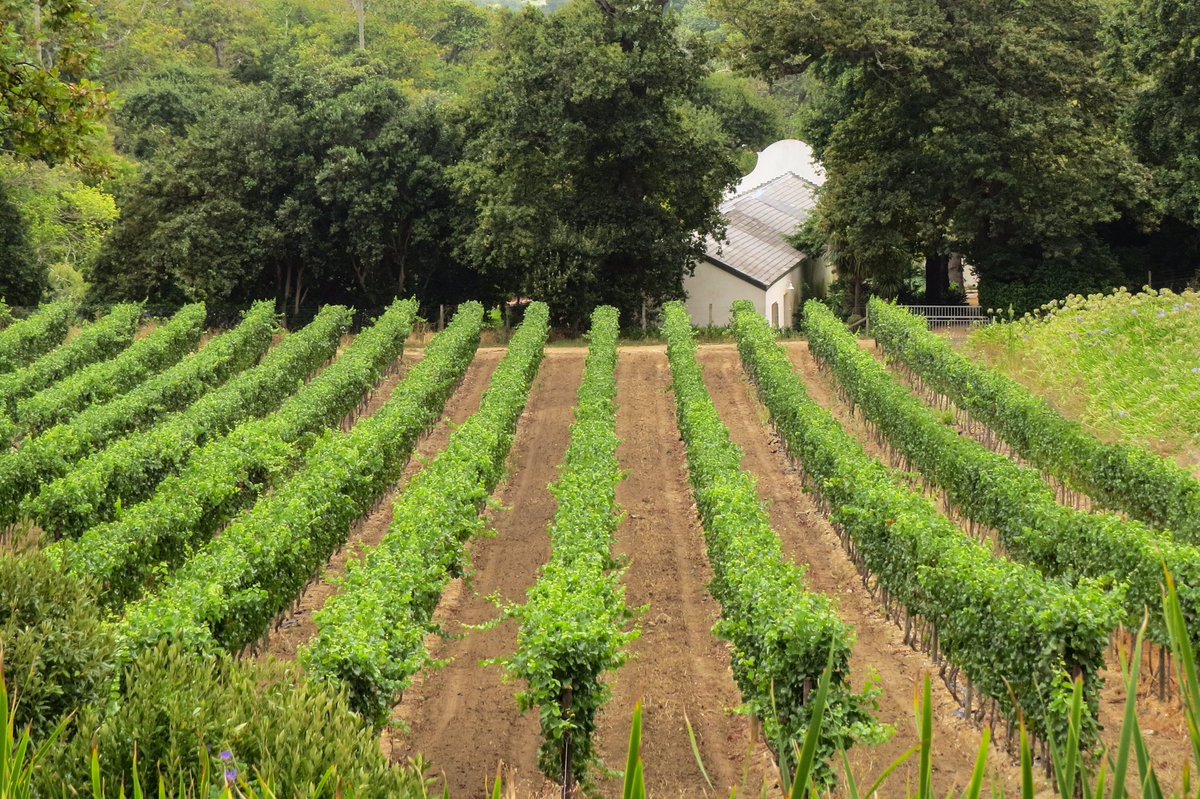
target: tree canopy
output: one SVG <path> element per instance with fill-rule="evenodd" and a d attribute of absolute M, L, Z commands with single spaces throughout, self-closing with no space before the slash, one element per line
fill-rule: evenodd
<path fill-rule="evenodd" d="M 456 146 L 430 106 L 413 104 L 367 60 L 351 59 L 281 65 L 268 83 L 229 88 L 224 100 L 191 126 L 189 136 L 164 149 L 124 198 L 124 217 L 102 258 L 94 289 L 98 298 L 145 296 L 168 303 L 196 299 L 215 304 L 242 304 L 254 297 L 273 294 L 294 311 L 303 303 L 339 299 L 374 305 L 421 287 L 444 258 L 438 212 L 447 196 L 442 160 L 453 156 Z"/>
<path fill-rule="evenodd" d="M 1101 7 L 1093 0 L 1049 0 L 1044 3 L 917 0 L 887 3 L 798 3 L 791 0 L 714 0 L 715 9 L 740 35 L 731 41 L 741 63 L 775 78 L 815 69 L 822 76 L 822 98 L 809 109 L 806 125 L 817 143 L 829 177 L 820 201 L 822 225 L 869 272 L 886 274 L 908 259 L 942 264 L 950 252 L 964 252 L 980 272 L 984 304 L 1036 305 L 1067 290 L 1097 289 L 1122 277 L 1098 236 L 1098 228 L 1147 198 L 1147 176 L 1120 135 L 1121 94 L 1098 68 L 1105 52 Z"/>
<path fill-rule="evenodd" d="M 682 296 L 682 279 L 707 234 L 721 230 L 717 206 L 723 191 L 739 176 L 716 114 L 693 104 L 692 98 L 707 71 L 701 55 L 680 45 L 673 16 L 665 15 L 657 3 L 611 0 L 608 13 L 591 0 L 581 0 L 549 17 L 531 10 L 506 19 L 498 38 L 498 58 L 489 79 L 472 100 L 465 160 L 454 169 L 455 181 L 474 217 L 461 249 L 466 258 L 498 286 L 548 300 L 563 321 L 578 323 L 596 304 L 613 304 L 631 319 L 643 306 Z"/>

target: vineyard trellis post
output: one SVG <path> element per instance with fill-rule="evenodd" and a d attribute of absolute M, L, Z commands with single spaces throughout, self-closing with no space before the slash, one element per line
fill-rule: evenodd
<path fill-rule="evenodd" d="M 571 744 L 572 738 L 569 726 L 564 730 L 563 739 L 563 766 L 562 789 L 562 799 L 570 799 L 574 785 L 574 777 L 571 753 Z M 573 703 L 573 691 L 570 684 L 564 684 L 562 692 L 560 705 L 564 719 L 569 719 Z"/>

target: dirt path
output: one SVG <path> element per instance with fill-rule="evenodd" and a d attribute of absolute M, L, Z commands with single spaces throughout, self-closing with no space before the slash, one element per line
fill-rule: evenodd
<path fill-rule="evenodd" d="M 442 418 L 419 443 L 400 480 L 383 498 L 375 510 L 356 525 L 347 542 L 331 559 L 322 577 L 310 583 L 294 607 L 285 615 L 260 649 L 263 656 L 270 655 L 280 659 L 294 659 L 299 646 L 310 639 L 317 632 L 313 616 L 336 590 L 332 580 L 344 575 L 349 558 L 360 558 L 364 547 L 376 547 L 386 534 L 392 519 L 392 507 L 395 498 L 426 459 L 444 448 L 450 432 L 447 420 L 459 425 L 477 409 L 494 371 L 504 353 L 503 349 L 480 349 L 467 369 L 462 382 L 447 402 Z M 359 418 L 367 418 L 384 405 L 403 376 L 398 374 L 388 378 L 371 396 Z M 404 363 L 407 367 L 424 356 L 405 352 Z"/>
<path fill-rule="evenodd" d="M 639 699 L 644 702 L 644 754 L 649 792 L 656 798 L 726 796 L 735 785 L 739 795 L 757 796 L 765 778 L 772 787 L 777 780 L 764 742 L 751 743 L 749 718 L 731 713 L 742 702 L 731 671 L 729 649 L 711 634 L 721 610 L 706 588 L 713 575 L 705 554 L 705 542 L 688 483 L 685 451 L 676 425 L 669 367 L 663 347 L 622 348 L 617 368 L 619 459 L 628 476 L 618 487 L 617 499 L 627 517 L 617 532 L 615 552 L 630 561 L 624 577 L 630 607 L 650 606 L 639 622 L 643 635 L 632 645 L 633 659 L 612 676 L 613 697 L 600 716 L 597 747 L 608 766 L 623 769 L 633 709 Z M 697 765 L 688 736 L 685 715 L 695 731 L 702 759 L 717 790 L 709 790 Z M 605 796 L 619 795 L 620 783 L 614 779 L 602 785 Z"/>
<path fill-rule="evenodd" d="M 1169 790 L 1177 788 L 1184 763 L 1190 762 L 1192 752 L 1183 711 L 1175 701 L 1161 702 L 1155 694 L 1149 680 L 1143 679 L 1139 685 L 1138 710 L 1139 720 L 1146 733 L 1152 760 L 1163 784 Z M 835 379 L 830 373 L 821 373 L 803 341 L 788 345 L 789 356 L 799 372 L 804 376 L 811 396 L 835 416 L 845 429 L 863 445 L 869 453 L 887 463 L 890 459 L 886 449 L 872 439 L 865 422 L 860 415 L 853 413 L 845 402 L 838 398 Z M 1103 729 L 1102 740 L 1106 746 L 1116 747 L 1127 696 L 1120 675 L 1119 661 L 1114 648 L 1110 646 L 1106 658 L 1106 667 L 1100 671 L 1105 683 L 1101 693 L 1099 718 Z M 1147 665 L 1144 660 L 1142 673 L 1146 673 Z"/>
<path fill-rule="evenodd" d="M 858 746 L 849 755 L 859 783 L 872 781 L 884 768 L 918 741 L 913 718 L 913 700 L 925 674 L 933 674 L 935 763 L 934 784 L 936 795 L 944 795 L 954 786 L 961 790 L 969 779 L 980 742 L 980 733 L 960 714 L 958 705 L 938 677 L 930 659 L 903 644 L 901 633 L 866 590 L 831 526 L 803 490 L 802 482 L 767 423 L 766 413 L 743 374 L 737 349 L 727 344 L 699 348 L 708 388 L 735 442 L 746 452 L 743 465 L 757 478 L 760 496 L 769 503 L 772 524 L 783 542 L 785 553 L 807 569 L 806 582 L 811 589 L 837 599 L 840 617 L 856 629 L 856 640 L 851 656 L 852 682 L 860 689 L 876 674 L 881 691 L 877 718 L 895 727 L 895 735 L 886 743 L 876 747 Z M 1011 796 L 1019 785 L 1019 770 L 1000 759 L 993 759 L 993 781 Z M 916 783 L 916 761 L 895 774 L 886 795 L 901 795 L 903 785 Z"/>
<path fill-rule="evenodd" d="M 520 685 L 503 683 L 501 667 L 482 668 L 480 661 L 511 655 L 516 645 L 516 625 L 510 620 L 489 630 L 476 631 L 463 628 L 495 619 L 498 610 L 488 598 L 494 595 L 507 602 L 521 602 L 549 555 L 548 525 L 557 508 L 547 486 L 558 476 L 558 466 L 566 452 L 575 399 L 582 376 L 585 349 L 548 350 L 518 429 L 509 465 L 509 480 L 498 493 L 503 509 L 493 515 L 495 537 L 476 540 L 469 548 L 475 573 L 467 586 L 457 579 L 447 589 L 434 616 L 455 639 L 431 639 L 432 655 L 450 662 L 443 668 L 420 675 L 397 709 L 399 720 L 411 730 L 390 732 L 384 746 L 398 762 L 419 753 L 432 763 L 432 774 L 442 776 L 454 799 L 490 796 L 490 785 L 501 762 L 511 769 L 507 781 L 521 797 L 554 794 L 537 771 L 536 757 L 541 738 L 537 713 L 518 714 L 515 697 Z"/>

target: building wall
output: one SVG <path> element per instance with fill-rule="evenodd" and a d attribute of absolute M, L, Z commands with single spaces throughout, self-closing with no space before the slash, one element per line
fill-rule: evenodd
<path fill-rule="evenodd" d="M 765 305 L 763 309 L 764 314 L 768 321 L 780 328 L 791 328 L 793 324 L 795 305 L 800 295 L 802 272 L 803 267 L 799 265 L 768 288 L 765 294 Z M 788 291 L 790 285 L 792 290 Z"/>
<path fill-rule="evenodd" d="M 710 325 L 726 326 L 731 322 L 730 308 L 735 300 L 743 299 L 751 301 L 760 312 L 765 312 L 766 292 L 706 261 L 701 261 L 696 265 L 695 274 L 684 279 L 684 288 L 687 294 L 686 306 L 693 325 L 701 327 Z"/>

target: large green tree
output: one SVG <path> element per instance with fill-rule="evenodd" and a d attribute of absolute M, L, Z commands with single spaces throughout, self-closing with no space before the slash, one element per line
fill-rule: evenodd
<path fill-rule="evenodd" d="M 738 173 L 717 115 L 690 102 L 706 72 L 703 54 L 680 45 L 674 15 L 664 13 L 660 3 L 637 0 L 578 0 L 549 16 L 532 10 L 507 18 L 499 35 L 497 64 L 470 103 L 470 138 L 465 159 L 456 172 L 457 185 L 475 215 L 461 250 L 486 278 L 503 290 L 547 299 L 563 323 L 580 323 L 595 304 L 614 303 L 630 321 L 643 305 L 681 296 L 684 275 L 703 248 L 704 236 L 720 229 L 719 200 Z"/>
<path fill-rule="evenodd" d="M 28 226 L 19 209 L 10 199 L 4 185 L 0 181 L 0 264 L 5 265 L 0 271 L 0 299 L 11 305 L 33 305 L 37 304 L 46 286 L 48 278 L 44 265 L 38 265 L 30 239 Z"/>
<path fill-rule="evenodd" d="M 1200 64 L 1197 53 L 1200 42 L 1200 4 L 1178 0 L 1132 0 L 1123 18 L 1126 52 L 1136 80 L 1142 87 L 1132 107 L 1131 120 L 1132 137 L 1139 157 L 1154 168 L 1164 194 L 1167 211 L 1185 223 L 1200 226 Z"/>
<path fill-rule="evenodd" d="M 1104 51 L 1101 8 L 1095 0 L 1000 0 L 901 0 L 897 2 L 796 2 L 792 0 L 713 0 L 717 10 L 739 34 L 733 40 L 741 63 L 771 76 L 785 76 L 819 68 L 826 77 L 823 100 L 809 120 L 830 178 L 821 197 L 822 225 L 862 264 L 885 271 L 904 255 L 926 262 L 930 300 L 941 300 L 949 253 L 964 252 L 981 273 L 981 301 L 1030 307 L 1066 291 L 1096 289 L 1121 279 L 1115 260 L 1097 236 L 1097 229 L 1143 198 L 1147 180 L 1119 135 L 1120 95 L 1098 67 Z"/>
<path fill-rule="evenodd" d="M 107 110 L 108 98 L 101 86 L 92 79 L 97 57 L 96 43 L 101 33 L 93 7 L 85 0 L 36 0 L 32 2 L 0 0 L 0 150 L 20 156 L 55 161 L 80 157 L 94 147 L 100 121 Z"/>
<path fill-rule="evenodd" d="M 144 296 L 165 302 L 201 298 L 215 305 L 244 303 L 252 297 L 275 296 L 286 310 L 339 298 L 370 306 L 421 288 L 445 262 L 448 193 L 443 164 L 456 156 L 457 145 L 433 107 L 414 105 L 362 55 L 345 59 L 298 60 L 279 67 L 268 83 L 231 88 L 223 101 L 191 126 L 189 135 L 164 147 L 124 198 L 121 221 L 107 243 L 96 271 L 95 297 L 106 300 Z"/>

